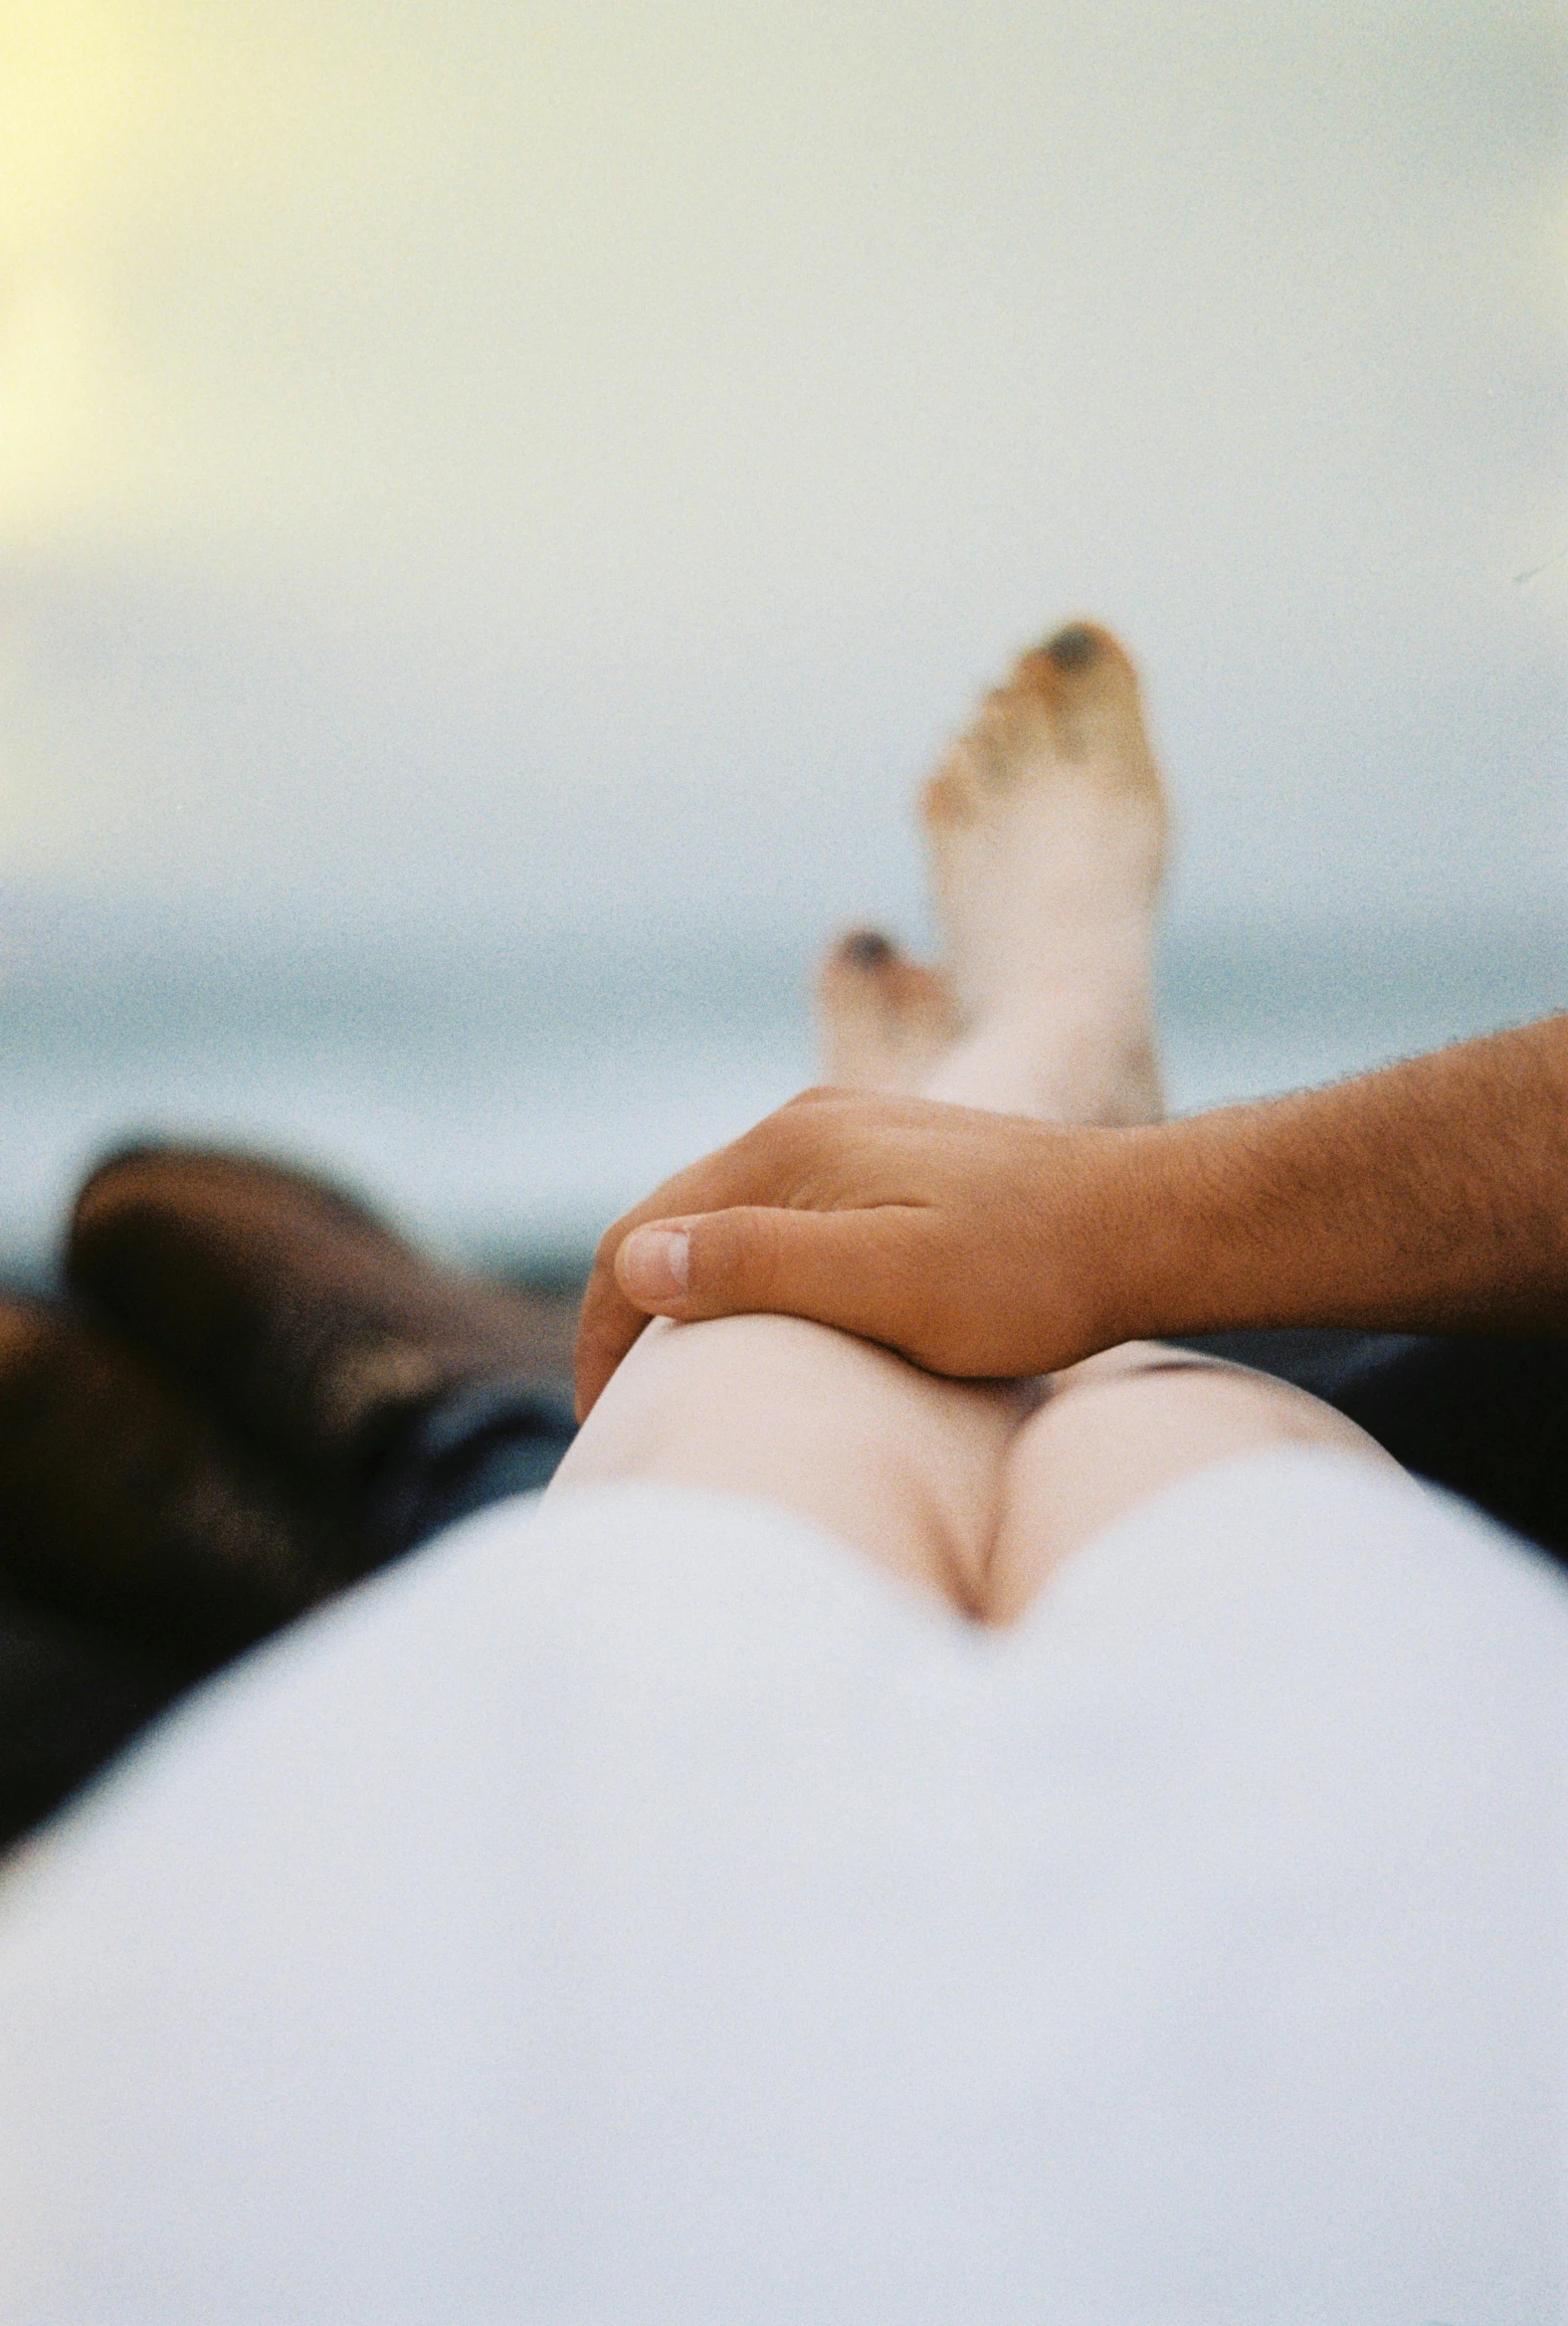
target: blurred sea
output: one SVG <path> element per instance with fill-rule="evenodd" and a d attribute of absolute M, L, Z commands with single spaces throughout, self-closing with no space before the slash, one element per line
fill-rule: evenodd
<path fill-rule="evenodd" d="M 669 944 L 596 953 L 415 938 L 316 944 L 186 928 L 179 934 L 77 912 L 68 922 L 34 909 L 0 923 L 0 1273 L 42 1281 L 74 1182 L 100 1152 L 129 1137 L 167 1135 L 243 1143 L 323 1166 L 388 1207 L 404 1225 L 453 1255 L 548 1283 L 580 1270 L 603 1224 L 679 1165 L 731 1136 L 813 1078 L 808 949 L 760 945 L 717 953 Z M 1161 987 L 1168 1087 L 1173 1112 L 1316 1082 L 1568 1005 L 1568 928 L 1444 926 L 1383 933 L 1266 929 L 1176 933 L 1163 948 Z"/>

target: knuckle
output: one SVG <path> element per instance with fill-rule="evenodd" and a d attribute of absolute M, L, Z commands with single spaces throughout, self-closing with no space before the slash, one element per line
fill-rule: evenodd
<path fill-rule="evenodd" d="M 784 1132 L 783 1149 L 789 1170 L 796 1180 L 803 1180 L 810 1174 L 818 1174 L 842 1152 L 846 1139 L 846 1128 L 842 1109 L 826 1107 L 800 1110 L 781 1126 Z"/>
<path fill-rule="evenodd" d="M 777 1216 L 764 1208 L 753 1208 L 730 1214 L 726 1239 L 727 1276 L 737 1290 L 759 1305 L 766 1306 L 776 1298 L 780 1288 L 780 1244 Z"/>

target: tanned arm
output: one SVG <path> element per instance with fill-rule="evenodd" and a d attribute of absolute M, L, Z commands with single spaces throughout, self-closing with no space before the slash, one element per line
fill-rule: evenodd
<path fill-rule="evenodd" d="M 585 1413 L 652 1313 L 690 1319 L 742 1310 L 796 1313 L 880 1340 L 940 1373 L 1000 1377 L 1051 1370 L 1120 1341 L 1256 1326 L 1344 1325 L 1393 1330 L 1568 1332 L 1568 1017 L 1559 1017 L 1307 1093 L 1136 1130 L 1068 1129 L 926 1101 L 810 1091 L 716 1154 L 678 1176 L 612 1228 L 602 1242 L 578 1339 L 578 1408 Z"/>

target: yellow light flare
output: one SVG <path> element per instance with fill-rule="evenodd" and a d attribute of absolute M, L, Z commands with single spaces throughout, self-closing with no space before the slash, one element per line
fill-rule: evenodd
<path fill-rule="evenodd" d="M 287 415 L 279 415 L 272 463 L 245 398 L 226 393 L 260 367 L 208 325 L 203 294 L 211 282 L 219 314 L 244 314 L 244 278 L 256 272 L 266 294 L 248 318 L 259 354 L 288 337 L 275 295 L 290 281 L 290 245 L 353 192 L 360 210 L 378 208 L 408 136 L 387 136 L 388 113 L 418 105 L 422 78 L 396 44 L 347 19 L 328 27 L 289 8 L 132 6 L 129 0 L 4 0 L 0 8 L 0 549 L 29 550 L 87 538 L 101 546 L 176 533 L 190 548 L 265 508 L 294 454 Z"/>
<path fill-rule="evenodd" d="M 136 78 L 128 40 L 128 11 L 117 6 L 11 0 L 0 20 L 0 539 L 8 545 L 50 534 L 91 505 L 103 448 L 101 370 L 94 351 L 93 253 L 99 242 L 134 110 Z"/>

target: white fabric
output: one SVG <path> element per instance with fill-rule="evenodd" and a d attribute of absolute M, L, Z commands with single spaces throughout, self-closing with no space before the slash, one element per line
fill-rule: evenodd
<path fill-rule="evenodd" d="M 1515 2326 L 1563 2315 L 1562 1697 L 1568 1599 L 1554 1574 L 1459 1508 L 1342 1456 L 1290 1452 L 1193 1477 L 1096 1539 L 1012 1634 L 983 1635 L 888 1583 L 856 1555 L 764 1505 L 649 1487 L 593 1491 L 490 1510 L 212 1686 L 31 1851 L 0 1891 L 0 2315 L 11 2326 L 442 2326 L 924 2321 L 970 2326 L 1315 2321 Z"/>

